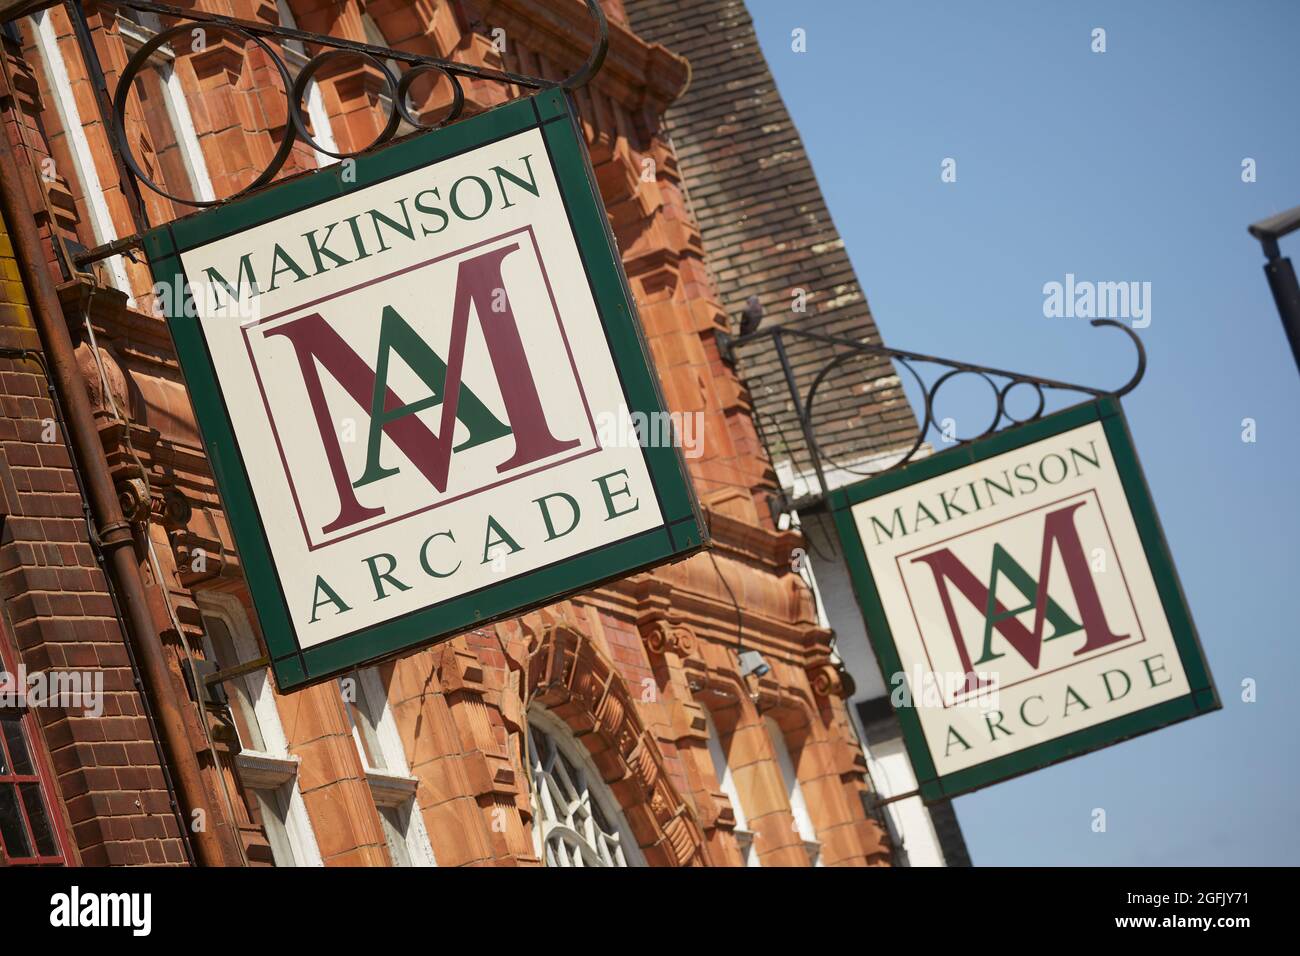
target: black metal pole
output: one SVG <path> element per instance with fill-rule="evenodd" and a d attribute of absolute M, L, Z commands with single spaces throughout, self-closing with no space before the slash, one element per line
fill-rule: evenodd
<path fill-rule="evenodd" d="M 1299 372 L 1300 370 L 1300 285 L 1290 259 L 1286 257 L 1279 257 L 1266 262 L 1264 269 L 1280 315 Z"/>
<path fill-rule="evenodd" d="M 772 339 L 780 362 L 790 395 L 819 485 L 819 494 L 824 495 L 829 492 L 812 424 L 805 412 L 796 381 L 785 347 L 781 333 L 782 329 L 778 328 Z"/>
<path fill-rule="evenodd" d="M 1280 238 L 1300 228 L 1300 206 L 1249 226 L 1249 232 L 1260 241 L 1267 260 L 1264 270 L 1297 366 L 1300 372 L 1300 285 L 1290 259 L 1281 255 L 1278 243 Z"/>

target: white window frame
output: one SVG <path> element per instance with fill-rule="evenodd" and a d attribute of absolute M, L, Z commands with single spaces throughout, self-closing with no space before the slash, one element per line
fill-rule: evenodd
<path fill-rule="evenodd" d="M 779 723 L 770 716 L 765 716 L 764 721 L 785 786 L 796 829 L 802 840 L 812 866 L 819 867 L 824 865 L 821 858 L 821 845 L 811 818 L 792 758 L 785 740 L 784 732 Z"/>
<path fill-rule="evenodd" d="M 40 51 L 42 64 L 57 113 L 66 136 L 74 169 L 81 186 L 95 243 L 101 245 L 114 241 L 118 236 L 95 165 L 94 156 L 71 87 L 70 77 L 49 10 L 42 10 L 31 14 L 36 44 Z M 111 284 L 126 294 L 129 307 L 135 308 L 136 304 L 122 256 L 118 255 L 104 260 Z"/>
<path fill-rule="evenodd" d="M 621 806 L 608 787 L 583 744 L 577 740 L 567 724 L 544 708 L 534 707 L 528 710 L 525 721 L 526 728 L 535 727 L 551 739 L 570 764 L 582 774 L 587 799 L 597 806 L 607 821 L 618 831 L 618 847 L 623 855 L 622 865 L 626 867 L 643 867 L 648 865 L 627 822 Z M 532 829 L 535 852 L 544 865 L 549 865 L 546 845 L 550 830 L 557 825 L 553 819 L 549 796 L 539 793 L 537 776 L 541 771 L 540 756 L 532 746 L 532 732 L 528 730 L 530 739 L 529 766 L 529 784 L 533 815 Z"/>
<path fill-rule="evenodd" d="M 311 122 L 313 137 L 317 143 L 334 153 L 340 152 L 333 133 L 330 116 L 326 108 L 322 93 L 316 79 L 308 81 L 305 93 L 308 116 Z M 287 39 L 282 42 L 286 60 L 300 71 L 305 67 L 309 59 L 302 41 Z M 298 25 L 287 0 L 275 0 L 281 26 L 290 29 L 298 29 Z M 319 167 L 324 167 L 338 161 L 335 157 L 313 150 Z"/>
<path fill-rule="evenodd" d="M 263 669 L 233 679 L 245 681 L 265 748 L 262 752 L 242 748 L 236 759 L 242 781 L 249 789 L 276 792 L 285 806 L 284 827 L 294 855 L 293 866 L 324 866 L 298 782 L 299 758 L 290 752 L 267 672 Z M 251 661 L 261 656 L 243 605 L 234 595 L 217 592 L 197 592 L 195 599 L 202 615 L 219 619 L 227 628 L 240 661 Z M 266 796 L 257 794 L 264 813 Z M 216 659 L 212 647 L 206 649 Z M 211 644 L 205 634 L 205 645 Z"/>
<path fill-rule="evenodd" d="M 204 201 L 213 201 L 216 196 L 183 87 L 175 70 L 176 54 L 168 43 L 154 51 L 149 60 L 158 69 L 165 102 L 177 141 L 177 145 L 195 198 Z M 141 19 L 137 22 L 119 11 L 117 20 L 119 31 L 128 54 L 132 55 L 163 29 L 157 14 L 143 11 L 132 11 Z"/>
<path fill-rule="evenodd" d="M 745 866 L 753 868 L 761 867 L 760 855 L 754 845 L 755 834 L 749 829 L 749 820 L 745 810 L 728 761 L 723 751 L 720 736 L 706 706 L 704 710 L 708 737 L 708 748 L 720 788 L 730 801 L 735 819 L 733 834 L 739 846 Z"/>
<path fill-rule="evenodd" d="M 405 830 L 402 834 L 411 867 L 437 866 L 436 859 L 417 800 L 419 779 L 411 775 L 405 756 L 405 750 L 381 679 L 374 667 L 358 669 L 357 705 L 372 723 L 385 768 L 375 768 L 368 765 L 367 752 L 359 728 L 352 721 L 352 734 L 376 806 L 396 809 L 406 820 Z"/>
<path fill-rule="evenodd" d="M 377 21 L 363 9 L 361 15 L 362 24 L 366 43 L 376 46 L 389 47 L 389 43 Z M 420 129 L 409 123 L 398 113 L 399 122 L 394 136 L 399 137 Z M 404 71 L 399 61 L 391 57 L 384 60 L 385 64 L 399 82 L 402 78 Z M 396 103 L 385 93 L 380 93 L 379 98 L 381 103 L 385 104 L 389 110 L 396 110 Z M 409 89 L 407 95 L 407 104 L 409 111 L 414 112 Z"/>

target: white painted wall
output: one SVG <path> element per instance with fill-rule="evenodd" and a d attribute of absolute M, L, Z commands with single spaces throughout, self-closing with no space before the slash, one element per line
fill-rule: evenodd
<path fill-rule="evenodd" d="M 856 704 L 886 696 L 892 689 L 876 661 L 835 529 L 829 515 L 821 513 L 794 517 L 809 541 L 806 579 L 817 597 L 823 624 L 836 632 L 835 650 L 857 687 L 847 703 L 866 757 L 873 784 L 882 799 L 916 789 L 916 780 L 901 737 L 869 743 L 858 716 Z M 902 842 L 908 866 L 944 866 L 945 861 L 929 812 L 918 796 L 886 805 L 885 810 L 896 838 Z"/>

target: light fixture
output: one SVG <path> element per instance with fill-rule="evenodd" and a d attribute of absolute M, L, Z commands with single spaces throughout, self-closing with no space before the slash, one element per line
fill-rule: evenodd
<path fill-rule="evenodd" d="M 770 673 L 771 667 L 757 650 L 747 650 L 739 653 L 740 672 L 742 679 L 752 674 L 760 678 Z"/>
<path fill-rule="evenodd" d="M 1300 228 L 1300 206 L 1256 223 L 1249 227 L 1250 234 L 1260 241 L 1267 261 L 1264 269 L 1298 368 L 1300 368 L 1300 286 L 1290 259 L 1281 255 L 1278 240 Z"/>

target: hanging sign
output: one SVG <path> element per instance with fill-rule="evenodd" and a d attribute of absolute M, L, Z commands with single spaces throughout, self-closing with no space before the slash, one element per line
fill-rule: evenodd
<path fill-rule="evenodd" d="M 830 504 L 873 647 L 887 681 L 924 800 L 945 799 L 1221 707 L 1118 401 L 1107 397 L 938 454 L 830 494 Z"/>
<path fill-rule="evenodd" d="M 279 687 L 290 689 L 694 552 L 705 544 L 698 508 L 662 400 L 575 116 L 565 93 L 553 89 L 152 231 L 145 244 Z"/>

